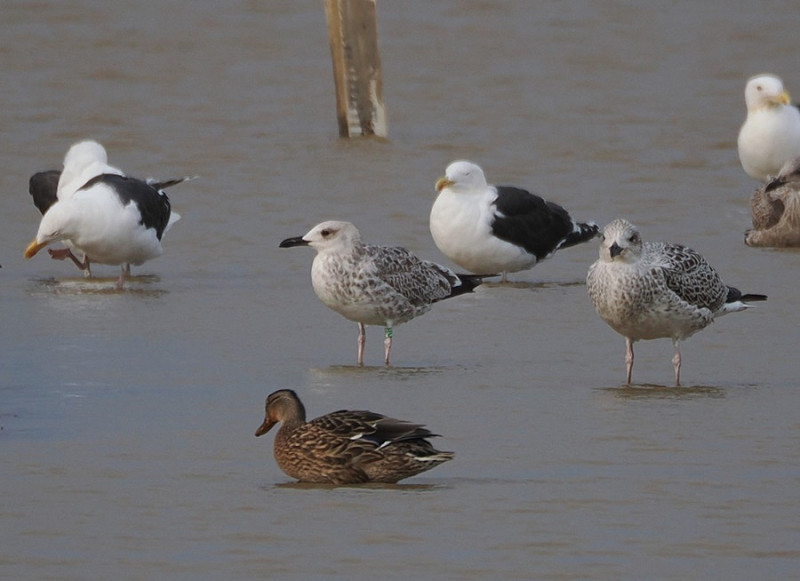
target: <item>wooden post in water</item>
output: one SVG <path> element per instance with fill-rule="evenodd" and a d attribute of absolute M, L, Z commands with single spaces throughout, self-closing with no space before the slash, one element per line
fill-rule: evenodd
<path fill-rule="evenodd" d="M 324 0 L 327 19 L 335 85 L 337 114 L 340 137 L 375 135 L 381 137 L 387 137 L 387 126 L 383 101 L 381 64 L 378 50 L 376 0 Z"/>

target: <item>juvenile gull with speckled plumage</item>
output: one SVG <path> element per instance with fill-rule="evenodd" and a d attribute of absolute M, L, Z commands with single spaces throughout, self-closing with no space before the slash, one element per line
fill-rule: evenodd
<path fill-rule="evenodd" d="M 623 219 L 617 219 L 604 228 L 599 252 L 600 258 L 590 267 L 587 278 L 588 292 L 596 310 L 603 320 L 626 339 L 626 383 L 630 385 L 634 358 L 633 345 L 635 341 L 670 337 L 676 350 L 673 359 L 676 386 L 680 385 L 681 356 L 678 341 L 687 338 L 712 323 L 716 317 L 748 308 L 747 301 L 766 301 L 766 295 L 743 294 L 737 289 L 726 285 L 718 274 L 699 253 L 682 245 L 656 242 L 643 242 L 636 226 Z"/>
<path fill-rule="evenodd" d="M 756 190 L 751 198 L 751 211 L 753 227 L 745 232 L 745 243 L 750 246 L 787 247 L 800 247 L 800 156 L 786 163 L 777 176 L 768 183 Z"/>
<path fill-rule="evenodd" d="M 393 326 L 406 322 L 428 311 L 435 302 L 472 291 L 486 275 L 470 275 L 456 274 L 447 268 L 432 262 L 419 259 L 403 248 L 363 244 L 358 229 L 352 223 L 340 221 L 327 221 L 317 225 L 303 236 L 284 239 L 279 247 L 310 246 L 317 251 L 312 267 L 312 284 L 315 292 L 323 303 L 349 320 L 357 322 L 359 326 L 358 349 L 358 365 L 364 365 L 365 325 L 379 325 L 385 328 L 385 365 L 389 365 L 393 331 Z"/>

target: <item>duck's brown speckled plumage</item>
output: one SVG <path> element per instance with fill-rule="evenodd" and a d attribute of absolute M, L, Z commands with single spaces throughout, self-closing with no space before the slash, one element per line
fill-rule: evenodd
<path fill-rule="evenodd" d="M 294 390 L 282 389 L 267 396 L 265 408 L 265 420 L 256 432 L 256 436 L 262 435 L 278 422 L 283 423 L 274 439 L 274 456 L 280 468 L 288 475 L 302 482 L 327 483 L 340 485 L 371 482 L 392 483 L 430 469 L 454 457 L 453 452 L 439 452 L 425 438 L 437 436 L 421 425 L 395 419 L 369 411 L 340 410 L 306 422 L 305 409 Z"/>

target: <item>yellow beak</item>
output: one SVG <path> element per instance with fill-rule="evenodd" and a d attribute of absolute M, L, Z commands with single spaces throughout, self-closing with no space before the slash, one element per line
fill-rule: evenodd
<path fill-rule="evenodd" d="M 790 96 L 788 92 L 785 91 L 781 93 L 779 97 L 780 101 L 783 105 L 788 105 L 791 101 Z"/>
<path fill-rule="evenodd" d="M 442 177 L 437 180 L 435 184 L 435 188 L 437 192 L 441 192 L 445 188 L 454 185 L 454 182 L 450 180 L 445 177 Z"/>
<path fill-rule="evenodd" d="M 26 247 L 24 254 L 25 259 L 29 259 L 38 253 L 41 249 L 45 247 L 49 243 L 40 243 L 35 239 Z"/>

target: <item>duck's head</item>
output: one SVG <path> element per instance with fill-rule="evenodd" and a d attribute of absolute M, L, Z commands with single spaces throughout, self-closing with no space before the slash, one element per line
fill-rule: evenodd
<path fill-rule="evenodd" d="M 256 437 L 262 436 L 266 433 L 276 424 L 282 422 L 295 421 L 301 423 L 305 421 L 305 408 L 297 395 L 293 390 L 287 389 L 282 389 L 272 393 L 266 398 L 265 407 L 265 419 L 255 432 Z"/>

